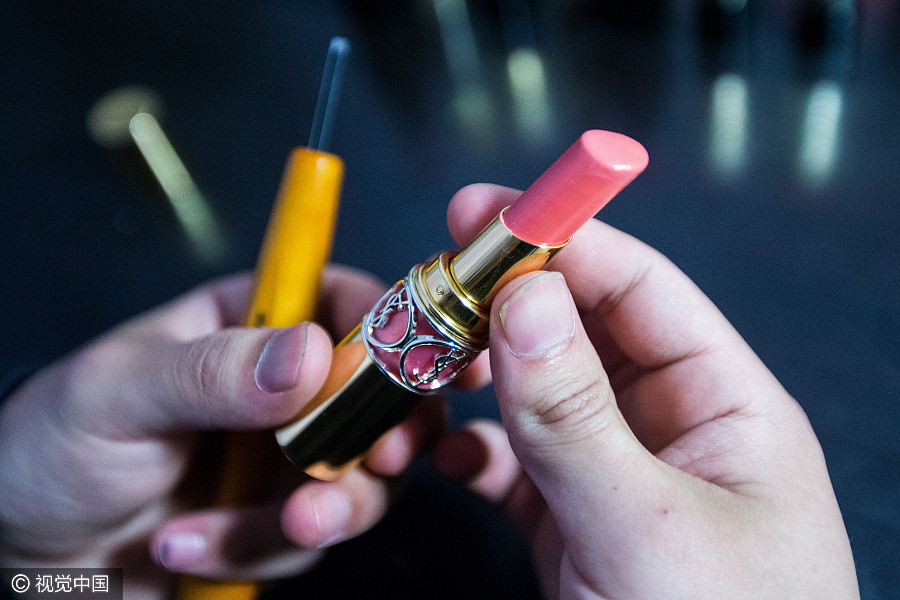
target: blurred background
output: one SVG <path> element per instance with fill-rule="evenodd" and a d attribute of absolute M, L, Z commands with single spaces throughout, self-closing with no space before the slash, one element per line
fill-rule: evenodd
<path fill-rule="evenodd" d="M 662 250 L 704 289 L 804 407 L 823 445 L 855 554 L 863 599 L 900 598 L 900 402 L 900 284 L 895 273 L 900 255 L 900 110 L 900 3 L 895 0 L 634 0 L 630 2 L 488 0 L 312 1 L 6 2 L 0 16 L 0 141 L 0 375 L 43 364 L 116 323 L 216 275 L 253 267 L 288 151 L 306 143 L 328 41 L 334 34 L 348 37 L 354 51 L 331 149 L 348 164 L 333 260 L 368 269 L 390 283 L 434 252 L 453 246 L 444 222 L 446 202 L 464 184 L 485 180 L 523 189 L 587 128 L 613 129 L 642 141 L 651 157 L 649 169 L 602 212 L 603 219 Z M 525 550 L 493 509 L 438 478 L 422 460 L 388 518 L 369 535 L 336 548 L 317 571 L 271 589 L 272 596 L 324 589 L 333 597 L 355 597 L 361 584 L 372 597 L 537 598 Z M 121 86 L 139 86 L 201 193 L 189 207 L 172 207 L 133 147 L 119 147 L 87 123 L 96 100 Z M 454 421 L 496 413 L 490 390 L 450 396 Z"/>

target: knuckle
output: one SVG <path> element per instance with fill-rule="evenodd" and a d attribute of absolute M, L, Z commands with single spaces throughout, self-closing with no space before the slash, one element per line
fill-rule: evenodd
<path fill-rule="evenodd" d="M 219 426 L 228 422 L 229 427 L 252 428 L 271 425 L 291 417 L 293 413 L 287 403 L 262 401 L 261 397 L 265 395 L 252 382 L 254 356 L 239 332 L 220 332 L 220 333 L 186 345 L 183 354 L 176 367 L 176 381 L 174 386 L 183 400 L 189 404 L 196 418 L 208 426 Z"/>
<path fill-rule="evenodd" d="M 222 379 L 223 367 L 227 360 L 227 350 L 224 345 L 213 344 L 207 339 L 195 343 L 189 344 L 184 348 L 184 353 L 175 370 L 175 387 L 180 397 L 196 405 L 197 409 L 210 410 L 220 403 L 219 399 L 223 396 L 223 383 Z"/>
<path fill-rule="evenodd" d="M 564 381 L 546 390 L 532 409 L 533 422 L 541 428 L 553 433 L 564 433 L 567 439 L 595 436 L 609 425 L 616 417 L 617 407 L 612 391 L 604 377 L 591 377 L 586 379 Z"/>

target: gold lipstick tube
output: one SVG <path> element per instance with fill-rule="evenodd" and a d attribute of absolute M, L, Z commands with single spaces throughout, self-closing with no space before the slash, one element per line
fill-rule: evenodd
<path fill-rule="evenodd" d="M 487 346 L 490 306 L 499 289 L 521 274 L 541 269 L 561 246 L 536 245 L 518 238 L 504 225 L 502 212 L 461 252 L 446 251 L 431 263 L 413 266 L 407 278 L 396 283 L 343 341 L 336 346 L 330 373 L 318 395 L 290 422 L 276 432 L 277 441 L 287 456 L 313 477 L 332 481 L 354 466 L 381 435 L 402 421 L 422 396 L 433 394 L 451 382 Z"/>

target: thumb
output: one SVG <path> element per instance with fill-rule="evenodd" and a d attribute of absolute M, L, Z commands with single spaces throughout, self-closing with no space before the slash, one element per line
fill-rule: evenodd
<path fill-rule="evenodd" d="M 71 379 L 82 383 L 75 397 L 81 400 L 70 404 L 68 418 L 85 423 L 85 428 L 114 438 L 164 434 L 175 431 L 225 429 L 244 430 L 274 427 L 294 416 L 316 393 L 327 375 L 331 357 L 331 343 L 328 334 L 314 323 L 303 324 L 283 329 L 224 329 L 187 342 L 134 335 L 111 335 L 80 354 L 75 362 L 76 373 Z M 96 414 L 105 414 L 108 418 L 97 420 Z"/>
<path fill-rule="evenodd" d="M 555 272 L 539 272 L 523 276 L 504 287 L 494 303 L 491 323 L 490 348 L 491 370 L 502 417 L 512 447 L 522 465 L 542 493 L 565 538 L 591 544 L 592 534 L 604 536 L 604 523 L 613 529 L 642 504 L 653 500 L 653 489 L 660 476 L 658 461 L 636 440 L 619 410 L 605 370 L 584 329 L 562 274 Z M 589 507 L 603 507 L 593 515 Z"/>
<path fill-rule="evenodd" d="M 237 329 L 223 330 L 179 347 L 160 364 L 165 384 L 160 388 L 158 429 L 253 429 L 277 426 L 295 415 L 315 394 L 323 383 L 330 364 L 331 352 L 330 337 L 320 328 L 310 322 L 283 329 Z"/>

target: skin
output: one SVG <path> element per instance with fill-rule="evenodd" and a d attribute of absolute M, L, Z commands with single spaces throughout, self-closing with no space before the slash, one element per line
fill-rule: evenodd
<path fill-rule="evenodd" d="M 488 382 L 488 359 L 505 428 L 481 420 L 439 439 L 433 449 L 435 466 L 502 506 L 532 544 L 536 569 L 550 598 L 858 598 L 850 548 L 818 442 L 800 408 L 704 295 L 675 267 L 645 244 L 593 220 L 551 264 L 555 272 L 526 275 L 501 290 L 492 309 L 491 349 L 466 371 L 461 386 L 471 387 Z M 424 401 L 407 422 L 384 435 L 359 467 L 337 482 L 307 481 L 283 460 L 260 460 L 274 466 L 259 500 L 243 508 L 211 509 L 215 430 L 251 431 L 271 429 L 296 414 L 321 386 L 331 360 L 331 335 L 342 337 L 381 295 L 385 286 L 354 270 L 331 266 L 324 276 L 320 325 L 306 324 L 284 330 L 239 328 L 251 281 L 246 275 L 213 282 L 114 329 L 29 378 L 0 406 L 0 410 L 0 563 L 21 566 L 124 566 L 127 598 L 169 597 L 177 573 L 260 579 L 295 574 L 314 564 L 322 549 L 367 530 L 385 513 L 398 477 L 415 454 L 437 436 L 443 422 L 440 402 Z M 520 192 L 479 184 L 462 189 L 452 200 L 447 218 L 452 233 L 462 245 Z M 264 350 L 275 339 L 283 362 L 274 377 L 258 374 Z"/>
<path fill-rule="evenodd" d="M 408 420 L 381 438 L 364 463 L 338 482 L 307 481 L 280 453 L 269 430 L 291 418 L 317 392 L 330 366 L 332 342 L 327 330 L 309 322 L 285 330 L 239 328 L 251 285 L 250 275 L 240 275 L 207 284 L 157 309 L 126 322 L 27 379 L 0 407 L 0 518 L 0 564 L 20 566 L 125 566 L 126 598 L 170 597 L 178 572 L 215 577 L 263 579 L 295 574 L 315 563 L 322 549 L 367 530 L 385 514 L 398 476 L 424 444 L 440 430 L 444 413 L 440 401 L 423 402 Z M 242 508 L 209 509 L 215 484 L 216 430 L 261 431 L 259 469 L 269 468 L 260 496 Z M 321 321 L 335 337 L 346 334 L 387 287 L 366 274 L 343 267 L 329 267 L 323 278 Z M 277 335 L 281 335 L 281 372 L 289 375 L 274 389 L 260 389 L 257 365 L 265 347 Z"/>
<path fill-rule="evenodd" d="M 598 221 L 590 221 L 551 263 L 554 272 L 527 274 L 504 287 L 492 306 L 490 363 L 505 432 L 493 423 L 477 422 L 441 440 L 433 452 L 436 466 L 502 506 L 531 542 L 537 571 L 548 597 L 569 599 L 784 598 L 859 598 L 851 550 L 820 447 L 804 413 L 712 303 L 674 265 L 648 246 Z M 477 185 L 462 189 L 451 202 L 448 223 L 460 244 L 472 238 L 490 215 L 512 202 L 519 192 L 494 186 Z"/>

